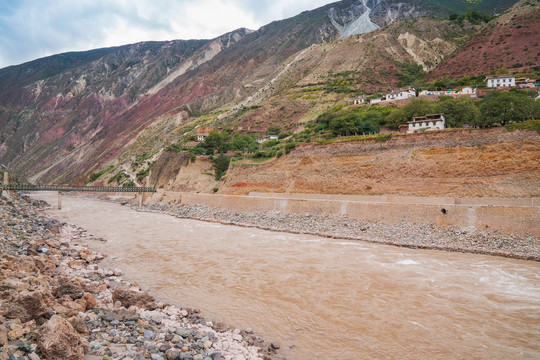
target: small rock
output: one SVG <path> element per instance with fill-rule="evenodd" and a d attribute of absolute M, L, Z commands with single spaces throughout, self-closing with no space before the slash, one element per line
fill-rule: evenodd
<path fill-rule="evenodd" d="M 192 331 L 190 329 L 182 328 L 180 329 L 178 329 L 176 333 L 182 337 L 184 338 L 188 338 L 191 334 L 192 336 Z"/>
<path fill-rule="evenodd" d="M 170 349 L 171 349 L 171 346 L 168 344 L 161 344 L 163 345 L 159 346 L 159 351 L 161 352 L 165 352 Z"/>
<path fill-rule="evenodd" d="M 31 353 L 27 355 L 29 359 L 30 360 L 41 360 L 39 356 L 34 352 Z"/>
<path fill-rule="evenodd" d="M 14 327 L 13 330 L 9 331 L 8 335 L 8 339 L 11 341 L 17 340 L 26 334 L 22 326 L 18 325 Z"/>
<path fill-rule="evenodd" d="M 175 349 L 170 349 L 165 352 L 165 356 L 167 360 L 179 360 L 180 358 L 180 351 Z"/>
<path fill-rule="evenodd" d="M 171 343 L 176 344 L 180 343 L 181 339 L 178 335 L 175 335 L 170 341 Z"/>

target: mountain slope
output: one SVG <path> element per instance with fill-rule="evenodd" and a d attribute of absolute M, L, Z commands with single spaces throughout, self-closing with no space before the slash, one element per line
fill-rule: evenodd
<path fill-rule="evenodd" d="M 133 131 L 145 126 L 144 118 L 145 110 L 139 115 L 133 115 L 133 108 L 140 108 L 145 93 L 151 91 L 156 85 L 165 80 L 170 68 L 189 68 L 209 60 L 225 47 L 247 34 L 247 30 L 243 29 L 213 40 L 201 40 L 142 43 L 104 50 L 99 54 L 90 53 L 64 54 L 0 70 L 0 125 L 2 130 L 0 152 L 3 161 L 9 163 L 16 158 L 20 171 L 32 173 L 43 170 L 44 164 L 60 164 L 54 171 L 57 175 L 65 172 L 66 162 L 70 162 L 76 172 L 84 171 L 90 165 L 79 160 L 86 154 L 97 164 L 104 158 L 109 158 L 116 152 L 112 144 L 118 149 L 129 141 Z M 73 60 L 55 69 L 53 76 L 39 69 L 43 63 L 60 63 L 65 57 Z M 29 73 L 29 78 L 19 75 Z"/>
<path fill-rule="evenodd" d="M 454 39 L 443 39 L 430 29 L 424 29 L 426 36 L 416 32 L 421 26 L 405 23 L 411 31 L 399 26 L 399 20 L 439 14 L 442 10 L 426 6 L 426 0 L 415 0 L 407 3 L 394 0 L 343 0 L 291 18 L 269 24 L 254 32 L 241 29 L 212 40 L 199 40 L 143 43 L 82 53 L 63 54 L 0 70 L 0 161 L 20 173 L 41 182 L 83 182 L 88 176 L 108 163 L 117 163 L 120 155 L 125 156 L 126 149 L 137 152 L 141 139 L 155 149 L 165 144 L 164 139 L 148 137 L 158 127 L 163 135 L 175 130 L 182 134 L 178 127 L 190 117 L 222 109 L 237 108 L 241 105 L 258 104 L 276 94 L 275 101 L 280 101 L 287 86 L 309 86 L 326 81 L 330 67 L 340 71 L 356 71 L 354 66 L 361 66 L 357 79 L 363 83 L 357 90 L 368 91 L 387 88 L 395 83 L 396 61 L 422 62 L 427 67 L 455 48 Z M 377 30 L 372 40 L 350 38 L 334 43 L 346 26 L 351 31 L 347 33 L 363 32 L 363 24 L 395 24 L 399 27 Z M 327 56 L 320 51 L 342 53 L 344 58 Z M 265 108 L 275 116 L 275 105 Z M 322 47 L 310 48 L 315 44 L 327 44 Z M 306 103 L 295 103 L 299 107 L 306 108 Z M 381 72 L 387 75 L 374 80 Z M 230 117 L 224 116 L 223 121 L 232 121 Z M 364 14 L 370 8 L 369 19 Z M 306 114 L 301 108 L 296 114 Z M 387 39 L 392 45 L 387 48 Z"/>
<path fill-rule="evenodd" d="M 540 3 L 523 0 L 514 6 L 512 10 L 495 19 L 488 24 L 474 37 L 467 43 L 443 62 L 427 76 L 431 79 L 436 79 L 444 77 L 460 77 L 469 75 L 486 74 L 493 70 L 501 68 L 511 68 L 532 67 L 540 65 Z"/>
<path fill-rule="evenodd" d="M 452 13 L 461 14 L 466 12 L 470 8 L 492 14 L 496 14 L 501 13 L 515 4 L 516 0 L 445 0 L 426 0 L 427 3 L 434 8 L 440 9 L 447 12 Z"/>

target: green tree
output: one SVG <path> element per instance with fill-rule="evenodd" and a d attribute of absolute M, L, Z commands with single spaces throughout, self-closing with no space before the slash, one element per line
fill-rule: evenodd
<path fill-rule="evenodd" d="M 441 98 L 441 100 L 437 106 L 437 112 L 445 114 L 447 125 L 449 127 L 461 127 L 464 125 L 469 125 L 473 126 L 479 122 L 481 115 L 480 111 L 473 100 L 466 98 Z"/>
<path fill-rule="evenodd" d="M 267 130 L 267 134 L 272 135 L 279 135 L 281 131 L 281 127 L 277 125 L 270 125 Z"/>
<path fill-rule="evenodd" d="M 505 92 L 495 91 L 488 94 L 481 104 L 480 109 L 482 114 L 482 118 L 479 125 L 482 127 L 490 126 L 496 123 L 503 125 L 513 122 L 521 122 L 530 119 L 534 117 L 534 110 L 531 112 L 535 105 L 531 103 L 533 99 L 520 92 Z"/>
<path fill-rule="evenodd" d="M 364 119 L 367 120 L 371 121 L 376 124 L 381 124 L 384 122 L 384 118 L 385 118 L 382 112 L 380 111 L 371 109 L 371 110 L 366 111 L 364 114 Z"/>
<path fill-rule="evenodd" d="M 329 124 L 329 127 L 335 135 L 353 135 L 358 132 L 359 115 L 351 113 L 347 113 L 339 116 L 331 120 Z"/>
<path fill-rule="evenodd" d="M 420 98 L 415 98 L 410 102 L 402 108 L 407 116 L 408 121 L 412 119 L 412 117 L 425 115 L 436 112 L 436 108 L 437 104 L 435 102 Z"/>
<path fill-rule="evenodd" d="M 205 144 L 207 148 L 218 149 L 224 142 L 222 134 L 216 130 L 209 132 L 204 141 Z"/>
<path fill-rule="evenodd" d="M 399 126 L 403 124 L 409 120 L 406 113 L 403 108 L 398 108 L 393 111 L 385 118 L 385 122 L 388 127 L 397 129 Z"/>
<path fill-rule="evenodd" d="M 227 171 L 229 167 L 230 162 L 230 158 L 223 154 L 221 154 L 214 159 L 215 179 L 219 180 L 224 176 Z"/>
<path fill-rule="evenodd" d="M 262 149 L 274 147 L 280 143 L 279 140 L 267 140 L 261 144 Z"/>
<path fill-rule="evenodd" d="M 253 136 L 247 135 L 238 135 L 233 138 L 233 139 L 231 143 L 231 149 L 234 150 L 243 151 L 247 148 L 249 152 L 252 152 L 259 148 L 257 141 Z"/>
<path fill-rule="evenodd" d="M 327 127 L 324 128 L 328 128 L 331 121 L 332 120 L 336 117 L 337 117 L 337 110 L 328 110 L 317 117 L 316 122 L 322 125 Z"/>

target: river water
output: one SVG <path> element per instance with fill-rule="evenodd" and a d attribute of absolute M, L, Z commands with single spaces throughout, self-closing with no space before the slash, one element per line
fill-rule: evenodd
<path fill-rule="evenodd" d="M 137 282 L 160 300 L 181 306 L 199 308 L 206 317 L 242 328 L 250 327 L 268 340 L 280 343 L 282 355 L 290 359 L 462 359 L 466 358 L 501 359 L 540 359 L 540 263 L 478 255 L 408 249 L 358 242 L 276 232 L 182 219 L 162 214 L 141 213 L 117 204 L 64 196 L 61 211 L 51 210 L 49 215 L 85 228 L 92 234 L 108 239 L 106 244 L 92 246 L 114 258 L 114 266 L 122 268 L 126 279 Z M 56 206 L 56 195 L 42 193 L 37 196 Z"/>

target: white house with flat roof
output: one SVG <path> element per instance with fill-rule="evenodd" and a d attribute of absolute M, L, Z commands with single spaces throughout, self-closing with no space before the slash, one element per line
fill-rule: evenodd
<path fill-rule="evenodd" d="M 412 98 L 416 97 L 416 89 L 410 87 L 408 88 L 404 88 L 391 91 L 381 98 L 377 98 L 373 99 L 370 100 L 370 104 L 376 104 L 376 103 L 392 101 L 409 99 Z"/>
<path fill-rule="evenodd" d="M 444 114 L 431 114 L 417 117 L 413 117 L 412 121 L 407 122 L 408 128 L 406 133 L 412 133 L 420 131 L 440 130 L 445 128 L 445 118 Z"/>
<path fill-rule="evenodd" d="M 487 84 L 487 87 L 492 87 L 490 88 L 499 87 L 512 87 L 516 86 L 516 77 L 512 75 L 489 75 L 491 76 L 487 76 L 485 80 Z"/>

